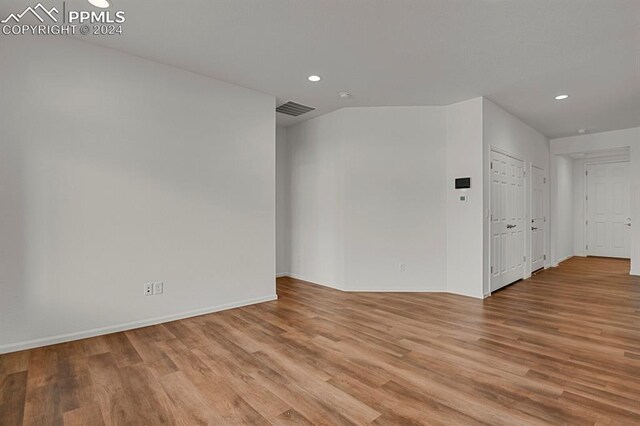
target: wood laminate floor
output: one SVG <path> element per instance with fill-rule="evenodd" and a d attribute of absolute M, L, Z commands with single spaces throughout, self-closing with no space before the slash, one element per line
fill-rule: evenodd
<path fill-rule="evenodd" d="M 640 424 L 640 279 L 628 276 L 629 261 L 574 258 L 559 267 L 504 289 L 485 301 L 447 294 L 346 293 L 286 278 L 278 280 L 278 301 L 65 344 L 0 356 L 0 425 L 37 424 L 120 425 L 197 424 L 456 424 L 524 425 L 531 424 Z"/>

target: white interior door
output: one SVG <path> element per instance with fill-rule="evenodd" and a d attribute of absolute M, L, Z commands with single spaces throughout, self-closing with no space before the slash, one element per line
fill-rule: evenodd
<path fill-rule="evenodd" d="M 497 152 L 492 151 L 491 164 L 491 175 L 492 179 L 491 194 L 491 290 L 494 291 L 524 277 L 524 225 L 524 162 Z"/>
<path fill-rule="evenodd" d="M 629 162 L 594 164 L 587 166 L 587 255 L 623 258 L 630 258 L 631 215 Z"/>
<path fill-rule="evenodd" d="M 536 271 L 544 267 L 546 257 L 545 252 L 545 239 L 544 241 L 546 223 L 544 198 L 546 182 L 545 171 L 533 165 L 531 175 L 531 257 L 532 266 L 531 271 Z"/>

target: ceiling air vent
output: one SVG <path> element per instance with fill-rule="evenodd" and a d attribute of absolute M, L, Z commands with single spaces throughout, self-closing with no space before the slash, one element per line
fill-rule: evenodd
<path fill-rule="evenodd" d="M 315 110 L 315 108 L 303 105 L 290 101 L 289 101 L 281 105 L 276 108 L 276 111 L 280 113 L 296 117 L 311 111 Z"/>

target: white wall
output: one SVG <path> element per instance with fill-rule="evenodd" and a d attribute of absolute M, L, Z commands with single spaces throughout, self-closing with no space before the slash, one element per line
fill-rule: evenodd
<path fill-rule="evenodd" d="M 490 164 L 490 153 L 492 148 L 496 148 L 518 159 L 524 161 L 527 174 L 525 181 L 525 223 L 531 223 L 531 191 L 530 178 L 532 165 L 544 170 L 548 183 L 550 166 L 549 161 L 550 149 L 549 140 L 543 135 L 489 100 L 484 97 L 483 104 L 483 129 L 484 151 L 484 164 Z M 490 171 L 485 167 L 484 178 L 485 189 L 484 194 L 485 217 L 484 244 L 485 261 L 484 288 L 485 295 L 490 291 L 490 267 L 488 254 L 490 253 L 490 217 L 489 213 L 490 205 Z M 531 232 L 526 232 L 525 237 L 525 253 L 527 260 L 525 267 L 525 276 L 531 276 Z M 550 225 L 545 228 L 545 253 L 549 255 Z M 545 204 L 545 216 L 549 218 L 549 192 L 548 187 L 544 196 Z M 548 262 L 545 266 L 549 266 Z"/>
<path fill-rule="evenodd" d="M 52 38 L 5 38 L 0 46 L 0 265 L 0 352 L 41 345 L 275 298 L 275 122 L 273 97 L 159 64 L 62 37 Z M 164 295 L 143 297 L 143 282 L 164 281 Z"/>
<path fill-rule="evenodd" d="M 287 129 L 291 160 L 291 274 L 298 278 L 346 290 L 389 291 L 444 291 L 446 287 L 446 126 L 444 109 L 435 107 L 393 107 L 389 108 L 346 108 Z M 400 264 L 406 265 L 405 273 L 401 271 Z"/>
<path fill-rule="evenodd" d="M 489 293 L 489 218 L 488 167 L 491 147 L 497 147 L 525 161 L 528 172 L 533 164 L 549 172 L 549 141 L 542 135 L 488 100 L 478 98 L 446 107 L 347 108 L 288 128 L 287 135 L 291 165 L 291 274 L 295 277 L 345 290 L 402 291 L 445 291 L 480 298 Z M 466 191 L 454 190 L 455 177 L 472 177 L 472 188 Z M 530 185 L 526 183 L 527 212 L 529 208 Z M 458 201 L 461 194 L 469 196 L 466 204 Z M 530 243 L 527 235 L 526 257 L 530 258 Z M 400 264 L 406 264 L 406 272 L 400 272 Z M 530 273 L 530 262 L 525 273 Z"/>
<path fill-rule="evenodd" d="M 291 256 L 290 247 L 290 170 L 289 151 L 287 137 L 287 129 L 277 125 L 276 132 L 276 273 L 280 276 L 288 275 L 290 272 L 290 258 Z"/>
<path fill-rule="evenodd" d="M 571 200 L 572 204 L 573 218 L 573 256 L 586 256 L 584 225 L 586 219 L 585 210 L 585 198 L 584 165 L 584 160 L 573 159 L 573 186 L 574 192 Z M 562 260 L 561 253 L 557 259 Z M 558 206 L 557 210 L 561 210 L 561 206 Z M 555 185 L 554 181 L 551 185 Z M 557 198 L 554 202 L 558 202 Z"/>
<path fill-rule="evenodd" d="M 640 220 L 640 128 L 628 129 L 555 139 L 551 140 L 551 152 L 552 172 L 557 166 L 558 156 L 566 154 L 601 151 L 629 147 L 631 151 L 630 156 L 631 160 L 632 216 L 632 224 L 631 259 L 631 274 L 640 275 L 640 228 L 638 224 Z M 558 208 L 555 195 L 552 199 L 552 219 L 556 217 Z M 554 255 L 557 250 L 557 242 L 552 232 L 551 248 Z M 552 185 L 552 191 L 557 191 L 556 185 Z"/>
<path fill-rule="evenodd" d="M 483 287 L 483 164 L 483 131 L 482 98 L 478 98 L 446 107 L 447 122 L 447 179 L 446 183 L 447 203 L 447 292 L 482 298 L 484 294 Z M 471 190 L 455 190 L 455 178 L 471 177 Z M 460 202 L 460 195 L 467 196 L 467 202 Z"/>
<path fill-rule="evenodd" d="M 290 269 L 291 275 L 305 280 L 338 288 L 344 288 L 344 253 L 345 249 L 344 226 L 344 184 L 343 143 L 342 112 L 338 111 L 305 122 L 287 129 L 287 137 L 290 153 L 290 248 L 291 252 Z"/>
<path fill-rule="evenodd" d="M 557 184 L 558 218 L 557 220 L 558 226 L 556 233 L 556 238 L 558 243 L 557 252 L 557 257 L 559 262 L 568 259 L 574 255 L 574 228 L 575 224 L 574 205 L 574 198 L 578 188 L 574 188 L 574 166 L 572 158 L 563 156 L 558 158 L 556 179 Z"/>
<path fill-rule="evenodd" d="M 640 276 L 640 128 L 636 132 L 635 143 L 632 147 L 631 151 L 632 195 L 632 234 L 631 257 L 631 274 Z"/>

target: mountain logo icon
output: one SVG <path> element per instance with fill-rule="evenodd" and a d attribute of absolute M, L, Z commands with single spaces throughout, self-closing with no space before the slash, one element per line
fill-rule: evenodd
<path fill-rule="evenodd" d="M 20 14 L 16 14 L 12 13 L 5 19 L 0 22 L 3 24 L 5 24 L 12 20 L 16 23 L 19 23 L 22 18 L 29 13 L 36 17 L 41 23 L 44 23 L 44 18 L 42 17 L 47 17 L 53 21 L 57 23 L 58 21 L 55 15 L 56 15 L 60 12 L 54 6 L 49 10 L 40 3 L 33 7 L 29 6 Z"/>

